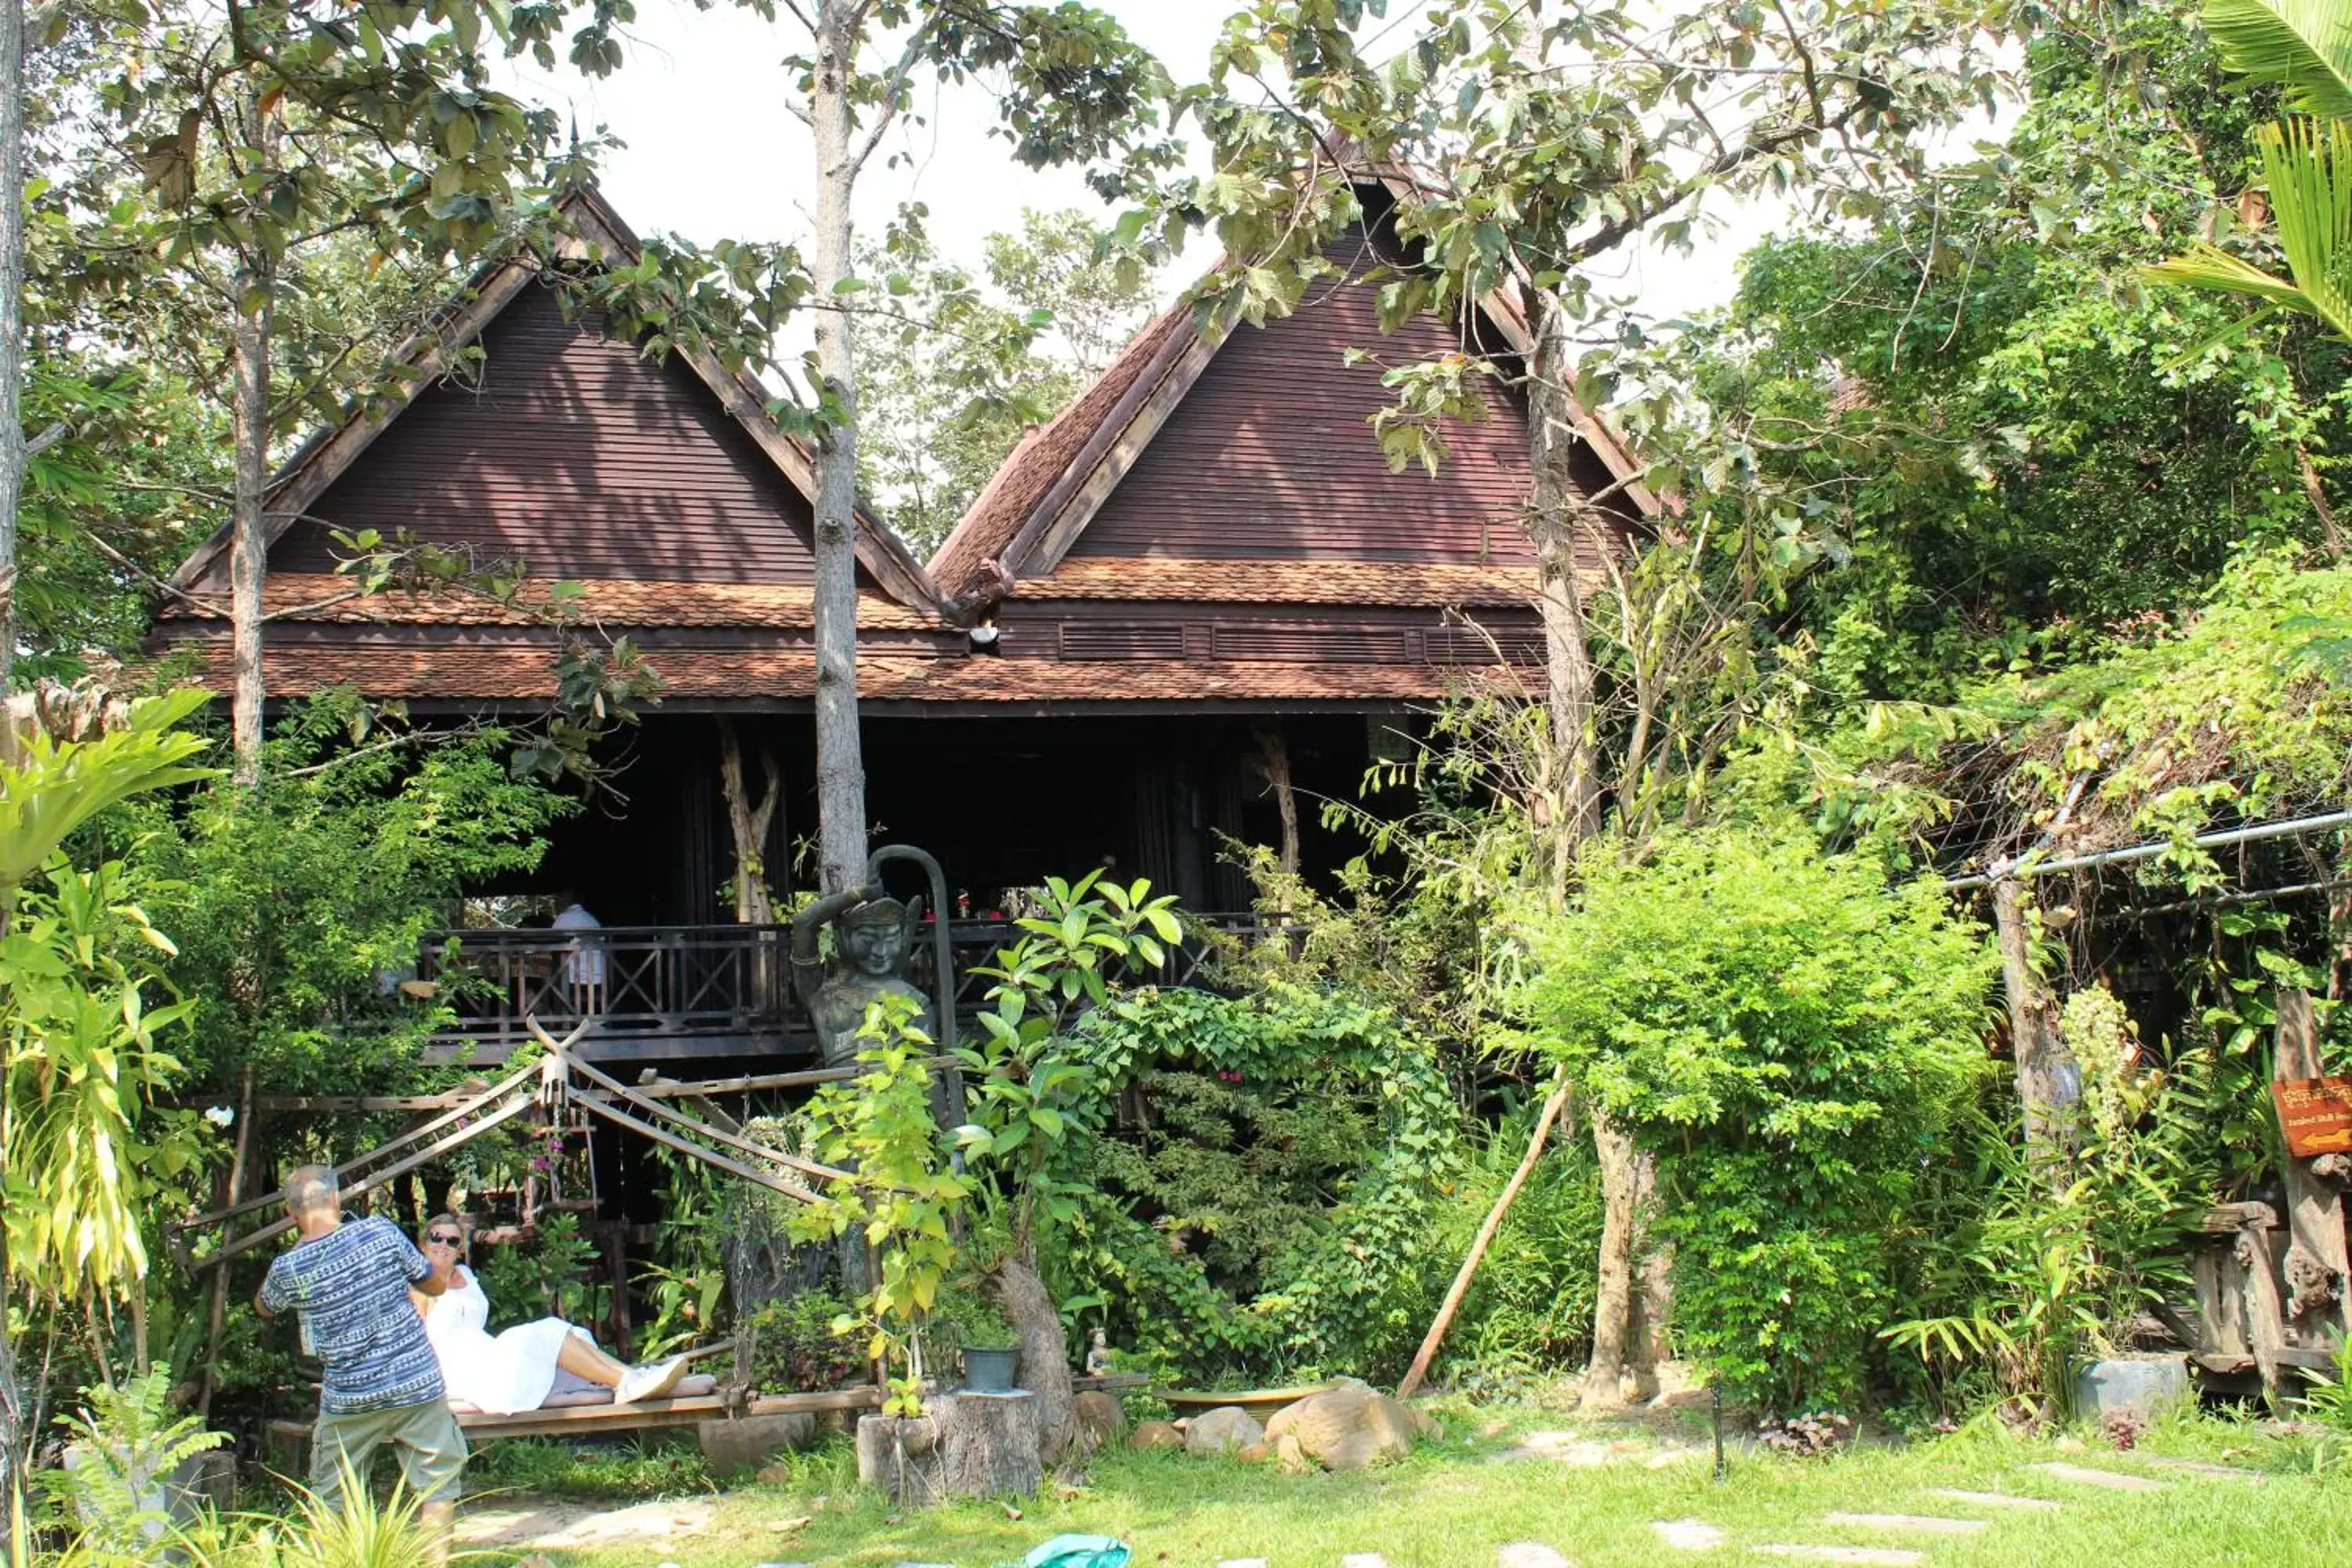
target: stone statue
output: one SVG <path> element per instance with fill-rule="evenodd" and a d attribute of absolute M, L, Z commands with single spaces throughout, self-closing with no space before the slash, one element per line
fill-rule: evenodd
<path fill-rule="evenodd" d="M 852 1066 L 861 1047 L 857 1037 L 870 1006 L 888 995 L 905 996 L 916 1005 L 915 1026 L 937 1037 L 931 998 L 908 980 L 904 971 L 923 916 L 922 900 L 905 904 L 887 896 L 878 886 L 866 885 L 822 898 L 793 917 L 791 954 L 795 991 L 810 1013 L 826 1067 Z M 829 922 L 835 926 L 835 954 L 829 963 L 820 956 L 819 930 Z"/>
<path fill-rule="evenodd" d="M 1084 1361 L 1085 1373 L 1090 1377 L 1099 1377 L 1108 1373 L 1110 1366 L 1110 1354 L 1107 1341 L 1107 1331 L 1097 1326 L 1090 1331 L 1089 1347 Z"/>

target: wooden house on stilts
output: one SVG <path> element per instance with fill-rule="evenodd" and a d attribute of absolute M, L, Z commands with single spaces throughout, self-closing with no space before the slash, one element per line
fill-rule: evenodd
<path fill-rule="evenodd" d="M 1158 320 L 1066 410 L 1028 437 L 929 563 L 870 516 L 858 525 L 860 683 L 869 808 L 877 839 L 924 845 L 982 916 L 1010 889 L 1108 864 L 1207 911 L 1243 910 L 1249 895 L 1223 843 L 1281 844 L 1286 777 L 1304 868 L 1326 872 L 1358 847 L 1321 829 L 1314 802 L 1356 796 L 1369 762 L 1464 681 L 1542 675 L 1534 558 L 1519 519 L 1528 479 L 1526 408 L 1498 382 L 1482 420 L 1452 425 L 1439 471 L 1391 471 L 1367 421 L 1389 402 L 1379 363 L 1448 351 L 1467 332 L 1507 344 L 1516 326 L 1500 304 L 1463 323 L 1427 318 L 1383 339 L 1368 272 L 1403 263 L 1381 228 L 1386 190 L 1365 188 L 1369 223 L 1334 244 L 1342 276 L 1317 285 L 1293 315 L 1203 338 L 1184 305 Z M 599 1059 L 793 1057 L 807 1047 L 775 975 L 776 939 L 732 923 L 733 835 L 719 783 L 722 725 L 782 779 L 762 857 L 773 883 L 790 884 L 793 844 L 813 834 L 812 477 L 804 451 L 767 420 L 759 384 L 692 353 L 651 360 L 562 303 L 533 264 L 517 259 L 478 276 L 432 344 L 413 353 L 409 396 L 326 430 L 299 451 L 271 489 L 265 679 L 273 701 L 347 687 L 420 716 L 540 711 L 556 690 L 555 636 L 542 609 L 558 582 L 578 584 L 577 616 L 635 644 L 661 681 L 661 698 L 630 738 L 624 813 L 588 812 L 558 826 L 537 889 L 571 889 L 602 921 L 614 973 L 605 1018 L 581 1046 Z M 522 563 L 528 581 L 518 603 L 397 590 L 352 596 L 337 532 L 415 537 Z M 190 653 L 221 690 L 229 685 L 226 536 L 190 559 L 154 635 L 158 651 Z M 637 241 L 596 193 L 565 198 L 579 264 L 633 258 Z M 1578 478 L 1636 517 L 1631 459 L 1593 421 Z M 522 992 L 550 969 L 548 932 L 467 932 L 475 954 L 509 953 Z M 520 1000 L 461 1031 L 483 1061 L 520 1037 Z"/>

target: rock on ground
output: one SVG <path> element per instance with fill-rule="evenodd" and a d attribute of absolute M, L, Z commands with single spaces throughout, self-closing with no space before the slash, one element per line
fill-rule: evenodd
<path fill-rule="evenodd" d="M 1287 1463 L 1296 1464 L 1294 1455 L 1334 1471 L 1360 1469 L 1374 1464 L 1398 1461 L 1410 1456 L 1415 1438 L 1427 1418 L 1405 1405 L 1360 1384 L 1347 1383 L 1285 1407 L 1267 1424 L 1266 1436 Z"/>
<path fill-rule="evenodd" d="M 1139 1451 L 1181 1448 L 1185 1446 L 1185 1435 L 1172 1425 L 1163 1421 L 1150 1421 L 1139 1425 L 1129 1438 L 1129 1447 Z"/>
<path fill-rule="evenodd" d="M 1230 1454 L 1265 1440 L 1265 1429 L 1242 1407 L 1230 1405 L 1218 1407 L 1191 1420 L 1184 1429 L 1184 1442 L 1187 1452 L 1196 1457 L 1215 1457 Z"/>

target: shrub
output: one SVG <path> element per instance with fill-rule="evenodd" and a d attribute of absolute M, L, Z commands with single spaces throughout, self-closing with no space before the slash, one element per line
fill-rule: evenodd
<path fill-rule="evenodd" d="M 1982 1037 L 1993 959 L 1981 931 L 1954 916 L 1933 882 L 1892 888 L 1872 862 L 1824 854 L 1808 839 L 1709 832 L 1669 836 L 1647 862 L 1596 859 L 1574 910 L 1528 922 L 1536 969 L 1519 1001 L 1536 1042 L 1568 1064 L 1586 1093 L 1627 1125 L 1660 1162 L 1660 1235 L 1675 1243 L 1677 1340 L 1736 1391 L 1776 1411 L 1849 1399 L 1862 1389 L 1869 1350 L 1895 1303 L 1896 1236 L 1926 1158 L 1941 1149 L 1987 1070 Z"/>

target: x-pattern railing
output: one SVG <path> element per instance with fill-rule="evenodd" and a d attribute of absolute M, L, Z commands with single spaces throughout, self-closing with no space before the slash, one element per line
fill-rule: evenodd
<path fill-rule="evenodd" d="M 443 1037 L 512 1048 L 531 1037 L 526 1020 L 535 1016 L 551 1028 L 580 1029 L 583 1043 L 647 1037 L 767 1037 L 786 1051 L 811 1044 L 811 1026 L 792 988 L 789 927 L 719 925 L 688 927 L 612 927 L 590 931 L 487 929 L 433 932 L 424 942 L 417 973 L 454 1010 Z M 1180 986 L 1199 984 L 1217 935 L 1253 941 L 1290 934 L 1295 928 L 1255 915 L 1208 914 L 1187 917 L 1187 934 L 1157 967 L 1113 962 L 1108 977 L 1130 983 Z M 967 1017 L 992 984 L 980 970 L 1022 934 L 1011 921 L 952 921 L 950 932 L 960 1011 Z M 917 978 L 928 984 L 929 943 L 918 944 Z"/>

